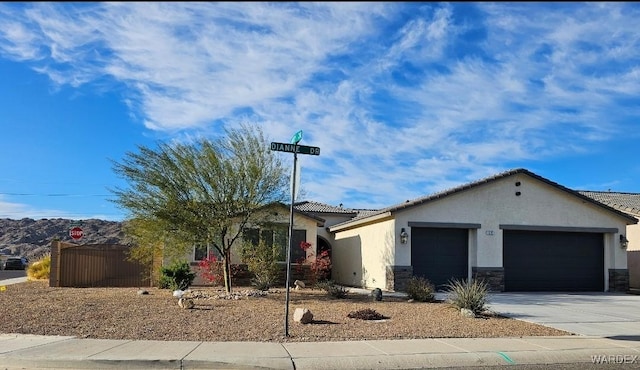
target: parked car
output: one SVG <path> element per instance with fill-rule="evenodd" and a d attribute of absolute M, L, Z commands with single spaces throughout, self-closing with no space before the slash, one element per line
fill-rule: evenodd
<path fill-rule="evenodd" d="M 7 270 L 24 270 L 27 268 L 28 264 L 29 263 L 27 258 L 23 257 L 9 257 L 5 262 L 4 269 Z"/>

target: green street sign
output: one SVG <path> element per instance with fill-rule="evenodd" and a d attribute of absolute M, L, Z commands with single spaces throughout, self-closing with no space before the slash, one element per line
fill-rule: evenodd
<path fill-rule="evenodd" d="M 302 130 L 299 130 L 299 131 L 295 133 L 293 137 L 291 139 L 290 143 L 293 144 L 298 144 L 302 139 Z"/>
<path fill-rule="evenodd" d="M 270 147 L 271 151 L 278 151 L 296 153 L 303 154 L 316 155 L 320 155 L 320 148 L 318 147 L 307 146 L 292 144 L 283 143 L 275 142 L 271 142 Z"/>

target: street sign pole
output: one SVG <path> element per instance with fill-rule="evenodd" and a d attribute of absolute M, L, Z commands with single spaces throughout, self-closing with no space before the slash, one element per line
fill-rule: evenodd
<path fill-rule="evenodd" d="M 297 154 L 294 150 L 293 175 L 293 179 L 291 196 L 289 228 L 288 235 L 289 233 L 289 241 L 287 249 L 286 260 L 286 279 L 285 286 L 286 294 L 285 317 L 285 324 L 284 329 L 285 333 L 285 337 L 289 337 L 289 320 L 290 285 L 291 256 L 291 251 L 293 247 L 293 226 L 294 222 L 293 217 L 296 188 L 295 180 L 296 176 L 296 170 Z"/>
<path fill-rule="evenodd" d="M 296 180 L 297 156 L 298 152 L 302 154 L 316 155 L 316 156 L 320 154 L 320 148 L 300 145 L 298 144 L 302 138 L 302 130 L 298 130 L 291 139 L 289 144 L 276 142 L 272 142 L 269 148 L 273 151 L 289 152 L 294 154 L 292 177 L 290 213 L 289 228 L 289 242 L 286 249 L 286 282 L 285 280 L 286 297 L 284 327 L 285 337 L 289 337 L 289 313 L 290 291 L 291 259 L 291 251 L 294 247 L 293 242 L 294 208 L 296 189 Z"/>

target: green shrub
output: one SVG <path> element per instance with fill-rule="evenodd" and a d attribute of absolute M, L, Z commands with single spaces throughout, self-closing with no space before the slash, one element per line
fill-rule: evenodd
<path fill-rule="evenodd" d="M 47 254 L 35 262 L 29 265 L 27 269 L 27 276 L 29 280 L 46 280 L 50 278 L 51 254 Z"/>
<path fill-rule="evenodd" d="M 347 288 L 336 283 L 332 281 L 323 281 L 316 284 L 317 287 L 323 290 L 331 297 L 340 299 L 346 297 L 348 293 L 348 289 Z"/>
<path fill-rule="evenodd" d="M 414 276 L 408 280 L 406 284 L 405 290 L 409 298 L 421 302 L 433 302 L 435 298 L 434 293 L 435 288 L 428 280 L 422 277 Z"/>
<path fill-rule="evenodd" d="M 477 314 L 478 314 L 485 310 L 485 306 L 487 301 L 487 295 L 489 290 L 486 282 L 479 280 L 472 280 L 470 283 L 465 280 L 460 280 L 454 279 L 445 285 L 448 296 L 448 300 L 455 306 L 460 309 L 465 308 L 470 310 Z"/>
<path fill-rule="evenodd" d="M 256 246 L 246 242 L 241 249 L 241 259 L 247 264 L 247 268 L 254 276 L 251 282 L 254 287 L 259 290 L 267 290 L 276 283 L 280 269 L 278 263 L 279 247 L 275 245 L 269 246 L 261 240 Z"/>
<path fill-rule="evenodd" d="M 266 291 L 268 290 L 274 285 L 275 281 L 274 279 L 268 276 L 262 275 L 255 275 L 255 277 L 251 279 L 251 282 L 252 286 L 261 291 Z"/>
<path fill-rule="evenodd" d="M 166 267 L 163 266 L 160 271 L 160 275 L 159 288 L 163 289 L 180 290 L 185 290 L 192 284 L 195 278 L 196 274 L 191 271 L 189 263 L 185 261 L 177 261 Z"/>

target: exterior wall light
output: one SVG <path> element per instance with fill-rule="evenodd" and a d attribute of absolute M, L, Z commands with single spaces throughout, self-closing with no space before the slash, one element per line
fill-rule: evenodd
<path fill-rule="evenodd" d="M 626 249 L 628 246 L 629 241 L 628 240 L 625 236 L 626 235 L 620 234 L 619 238 L 620 242 L 620 246 L 622 249 Z"/>
<path fill-rule="evenodd" d="M 400 240 L 402 244 L 406 244 L 408 242 L 408 238 L 409 236 L 405 229 L 406 228 L 402 228 L 400 234 Z"/>

